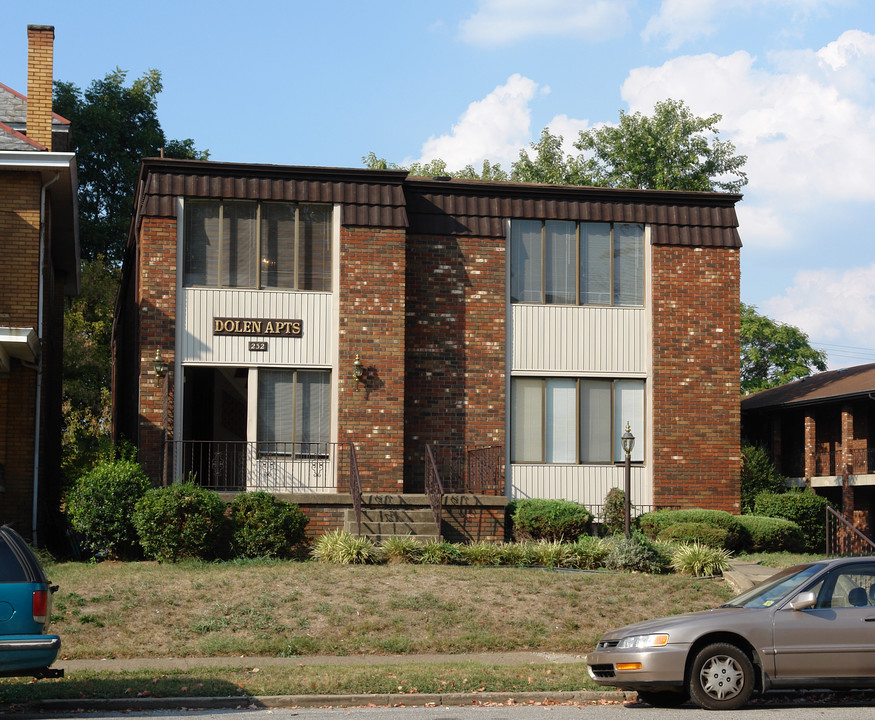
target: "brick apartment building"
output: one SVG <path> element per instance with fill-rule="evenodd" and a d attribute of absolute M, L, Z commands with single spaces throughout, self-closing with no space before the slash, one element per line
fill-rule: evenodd
<path fill-rule="evenodd" d="M 0 239 L 3 245 L 0 266 L 0 492 L 0 523 L 8 523 L 36 543 L 46 544 L 59 529 L 61 406 L 61 365 L 63 338 L 63 297 L 78 292 L 79 264 L 76 161 L 71 146 L 69 122 L 52 112 L 53 27 L 29 25 L 27 97 L 0 83 Z"/>
<path fill-rule="evenodd" d="M 148 159 L 141 166 L 114 331 L 114 433 L 137 444 L 142 462 L 157 483 L 191 475 L 200 483 L 228 492 L 263 488 L 293 499 L 312 517 L 312 532 L 342 526 L 343 511 L 357 503 L 394 509 L 425 504 L 436 474 L 443 484 L 441 532 L 450 539 L 500 537 L 507 498 L 565 498 L 598 508 L 611 488 L 624 486 L 624 458 L 620 438 L 628 422 L 636 439 L 632 457 L 632 504 L 644 506 L 699 506 L 739 511 L 739 238 L 735 208 L 740 195 L 531 185 L 408 176 L 406 172 Z"/>

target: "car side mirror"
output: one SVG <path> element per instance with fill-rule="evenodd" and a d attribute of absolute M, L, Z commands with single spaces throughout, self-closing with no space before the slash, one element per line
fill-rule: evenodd
<path fill-rule="evenodd" d="M 815 606 L 817 598 L 815 592 L 803 592 L 794 597 L 792 601 L 787 606 L 792 610 L 802 610 L 811 608 Z"/>

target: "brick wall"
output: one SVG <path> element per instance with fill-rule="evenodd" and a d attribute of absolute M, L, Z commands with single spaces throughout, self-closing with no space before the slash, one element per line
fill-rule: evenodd
<path fill-rule="evenodd" d="M 705 507 L 739 513 L 740 432 L 739 345 L 739 253 L 737 249 L 672 246 L 652 246 L 653 346 L 653 470 L 654 502 L 658 505 L 679 505 L 683 507 Z"/>
<path fill-rule="evenodd" d="M 171 370 L 174 362 L 176 297 L 175 293 L 177 228 L 175 218 L 147 217 L 143 219 L 140 235 L 138 266 L 140 271 L 139 362 L 139 401 L 140 423 L 137 441 L 141 461 L 147 474 L 158 483 L 162 478 L 162 442 L 164 421 L 165 383 L 155 376 L 153 362 L 157 349 Z M 168 397 L 168 435 L 172 438 L 173 399 L 172 394 L 173 382 L 167 381 L 166 386 Z"/>
<path fill-rule="evenodd" d="M 338 389 L 339 393 L 339 442 L 355 442 L 363 489 L 367 492 L 401 492 L 403 487 L 403 447 L 405 380 L 404 375 L 405 321 L 405 232 L 401 230 L 345 227 L 341 231 L 340 262 L 341 271 L 339 301 L 340 320 Z M 365 367 L 364 382 L 357 382 L 352 378 L 353 363 L 357 353 Z"/>
<path fill-rule="evenodd" d="M 505 320 L 505 250 L 503 240 L 462 237 L 410 236 L 408 243 L 407 284 L 408 288 L 407 309 L 405 471 L 405 491 L 420 492 L 424 481 L 424 448 L 426 444 L 479 445 L 504 444 L 506 335 Z"/>

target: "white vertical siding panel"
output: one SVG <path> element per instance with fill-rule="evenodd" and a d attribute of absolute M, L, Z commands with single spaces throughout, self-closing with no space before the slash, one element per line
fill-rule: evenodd
<path fill-rule="evenodd" d="M 261 365 L 332 366 L 333 295 L 322 293 L 189 288 L 184 291 L 182 318 L 184 323 L 179 360 L 184 363 L 208 363 L 212 365 Z M 213 336 L 212 325 L 214 317 L 298 319 L 303 320 L 303 332 L 300 338 L 245 336 Z M 263 340 L 268 344 L 268 352 L 249 352 L 248 341 Z"/>
<path fill-rule="evenodd" d="M 511 465 L 510 499 L 535 498 L 568 500 L 586 505 L 603 505 L 608 491 L 613 487 L 624 488 L 624 466 L 529 465 Z M 646 467 L 633 466 L 631 474 L 632 488 L 632 503 L 639 505 L 652 505 L 651 485 L 649 471 Z"/>
<path fill-rule="evenodd" d="M 512 371 L 553 372 L 589 372 L 615 375 L 624 373 L 643 374 L 648 370 L 647 347 L 647 317 L 645 308 L 632 308 L 532 305 L 512 305 L 511 319 Z"/>

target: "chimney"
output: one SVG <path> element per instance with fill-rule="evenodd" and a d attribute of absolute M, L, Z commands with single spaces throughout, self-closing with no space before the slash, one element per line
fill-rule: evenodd
<path fill-rule="evenodd" d="M 32 140 L 45 146 L 50 152 L 52 149 L 52 102 L 53 80 L 53 52 L 54 26 L 28 25 L 28 61 L 26 135 Z"/>

